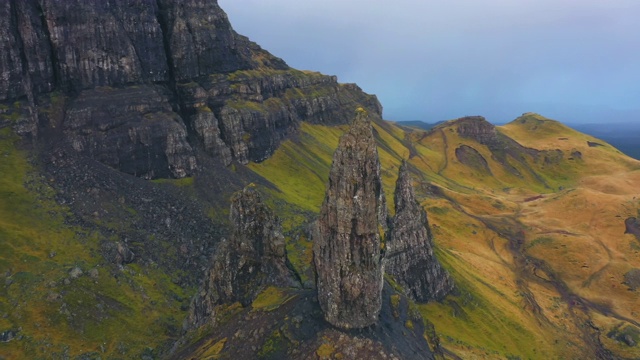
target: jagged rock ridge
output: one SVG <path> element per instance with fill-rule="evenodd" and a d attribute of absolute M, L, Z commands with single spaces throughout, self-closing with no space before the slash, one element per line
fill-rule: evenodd
<path fill-rule="evenodd" d="M 453 289 L 453 282 L 448 273 L 444 270 L 434 254 L 434 246 L 426 212 L 415 199 L 414 191 L 407 163 L 404 161 L 400 169 L 395 191 L 395 213 L 387 242 L 386 265 L 386 272 L 394 277 L 397 282 L 402 286 L 408 296 L 419 302 L 424 302 L 441 299 Z"/>
<path fill-rule="evenodd" d="M 362 105 L 374 113 L 382 113 L 376 98 L 363 93 L 356 85 L 340 85 L 334 77 L 297 71 L 233 30 L 226 15 L 216 1 L 135 0 L 123 1 L 74 0 L 68 1 L 8 0 L 0 3 L 0 77 L 5 80 L 0 86 L 0 126 L 11 125 L 22 134 L 51 138 L 56 143 L 67 143 L 78 153 L 98 160 L 121 171 L 145 178 L 184 177 L 197 172 L 199 148 L 226 166 L 235 160 L 241 163 L 263 160 L 274 152 L 282 139 L 296 131 L 300 121 L 327 123 L 348 123 L 351 114 L 344 109 Z"/>
<path fill-rule="evenodd" d="M 262 201 L 260 195 L 249 187 L 236 193 L 232 198 L 230 218 L 233 228 L 233 232 L 229 240 L 221 241 L 214 253 L 211 264 L 200 290 L 192 302 L 190 312 L 185 327 L 194 328 L 214 319 L 215 307 L 220 304 L 238 302 L 245 306 L 251 303 L 266 284 L 287 287 L 299 285 L 293 273 L 286 265 L 286 253 L 284 237 L 281 232 L 279 221 Z"/>
<path fill-rule="evenodd" d="M 325 197 L 320 213 L 314 238 L 314 262 L 317 273 L 318 298 L 326 320 L 333 325 L 344 328 L 361 328 L 373 324 L 377 319 L 381 306 L 381 294 L 383 283 L 383 255 L 381 245 L 381 233 L 386 232 L 387 214 L 385 197 L 381 184 L 379 159 L 370 121 L 365 111 L 358 108 L 358 112 L 349 130 L 341 139 L 334 155 Z"/>

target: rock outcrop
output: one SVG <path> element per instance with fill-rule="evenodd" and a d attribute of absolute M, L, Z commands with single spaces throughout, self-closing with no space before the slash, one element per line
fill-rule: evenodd
<path fill-rule="evenodd" d="M 211 156 L 225 166 L 233 162 L 262 161 L 273 153 L 283 139 L 296 131 L 301 121 L 347 124 L 352 113 L 344 110 L 360 106 L 380 115 L 381 108 L 375 97 L 363 93 L 357 86 L 339 84 L 335 77 L 297 71 L 233 30 L 226 15 L 215 0 L 106 0 L 5 0 L 0 8 L 0 126 L 13 126 L 20 134 L 50 138 L 54 144 L 67 144 L 80 154 L 95 159 L 121 171 L 144 178 L 178 178 L 193 175 L 198 167 L 198 155 Z"/>
<path fill-rule="evenodd" d="M 495 126 L 487 121 L 483 116 L 470 116 L 455 120 L 458 134 L 462 137 L 472 139 L 483 145 L 487 146 L 496 160 L 509 168 L 513 172 L 518 172 L 518 170 L 512 167 L 507 160 L 507 154 L 515 159 L 519 159 L 521 155 L 527 155 L 537 157 L 538 151 L 534 149 L 526 148 L 510 138 L 497 131 Z"/>
<path fill-rule="evenodd" d="M 555 150 L 539 150 L 525 147 L 514 140 L 498 131 L 494 125 L 490 123 L 482 116 L 471 116 L 453 120 L 457 126 L 457 132 L 459 136 L 473 140 L 481 144 L 486 146 L 491 153 L 492 159 L 501 164 L 505 170 L 519 178 L 523 178 L 528 177 L 540 183 L 546 187 L 551 188 L 544 178 L 531 168 L 529 162 L 535 162 L 545 165 L 549 165 L 558 164 L 563 157 L 563 153 Z M 485 171 L 483 162 L 478 158 L 480 162 L 470 167 L 480 170 Z"/>
<path fill-rule="evenodd" d="M 220 304 L 238 302 L 245 306 L 251 303 L 266 284 L 283 287 L 298 286 L 295 276 L 286 264 L 286 253 L 284 237 L 281 232 L 279 221 L 262 201 L 259 194 L 251 188 L 246 188 L 233 195 L 232 200 L 230 218 L 233 228 L 230 239 L 222 241 L 215 250 L 211 265 L 201 289 L 192 302 L 189 316 L 185 325 L 186 328 L 193 328 L 215 320 L 215 307 Z"/>
<path fill-rule="evenodd" d="M 418 302 L 424 302 L 441 299 L 453 289 L 453 282 L 448 273 L 444 270 L 434 254 L 434 246 L 426 212 L 415 199 L 413 186 L 407 164 L 404 161 L 400 169 L 395 191 L 395 214 L 386 244 L 387 248 L 386 261 L 386 272 L 394 277 L 409 297 Z"/>
<path fill-rule="evenodd" d="M 499 142 L 498 135 L 494 125 L 490 123 L 482 116 L 470 116 L 454 120 L 458 125 L 457 131 L 460 136 L 467 138 L 471 138 L 484 145 L 491 145 Z"/>
<path fill-rule="evenodd" d="M 632 291 L 637 291 L 635 290 L 640 289 L 640 269 L 636 269 L 634 268 L 624 274 L 624 281 L 623 283 L 629 287 Z"/>
<path fill-rule="evenodd" d="M 631 234 L 635 236 L 638 241 L 640 241 L 640 221 L 635 217 L 630 217 L 625 220 L 625 234 Z"/>
<path fill-rule="evenodd" d="M 160 8 L 160 14 L 159 21 L 165 33 L 165 40 L 168 45 L 168 54 L 175 80 L 179 82 L 217 73 L 228 73 L 240 70 L 256 69 L 262 66 L 277 69 L 288 69 L 287 63 L 263 50 L 243 36 L 238 35 L 232 28 L 226 15 L 216 1 L 190 1 L 159 0 Z"/>
<path fill-rule="evenodd" d="M 343 328 L 360 328 L 368 326 L 376 322 L 381 308 L 381 294 L 383 283 L 383 253 L 381 243 L 381 238 L 386 230 L 387 218 L 386 202 L 381 182 L 379 161 L 377 149 L 368 115 L 363 109 L 358 109 L 356 117 L 347 133 L 343 135 L 334 154 L 324 201 L 322 205 L 314 237 L 314 261 L 317 273 L 318 299 L 326 320 L 335 326 Z"/>

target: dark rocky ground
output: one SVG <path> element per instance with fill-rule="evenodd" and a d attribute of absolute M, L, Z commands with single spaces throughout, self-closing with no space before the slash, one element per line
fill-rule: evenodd
<path fill-rule="evenodd" d="M 387 283 L 383 291 L 382 309 L 377 323 L 367 328 L 356 330 L 338 330 L 325 321 L 314 290 L 291 290 L 288 294 L 294 297 L 277 308 L 270 311 L 248 307 L 238 310 L 214 328 L 207 331 L 199 338 L 178 346 L 169 358 L 174 359 L 198 359 L 221 340 L 226 339 L 222 359 L 286 359 L 336 358 L 353 359 L 434 359 L 434 352 L 423 334 L 433 334 L 432 327 L 424 323 L 419 313 L 413 307 L 407 298 L 396 293 Z M 436 353 L 441 353 L 436 336 L 429 340 L 436 349 Z"/>
<path fill-rule="evenodd" d="M 64 145 L 50 144 L 41 150 L 37 161 L 44 177 L 57 192 L 57 202 L 70 208 L 72 215 L 67 220 L 68 224 L 98 231 L 107 239 L 120 239 L 116 243 L 105 239 L 100 245 L 106 260 L 121 266 L 123 262 L 138 262 L 144 265 L 156 264 L 175 276 L 174 281 L 184 286 L 195 286 L 201 281 L 204 271 L 209 265 L 210 255 L 219 239 L 229 231 L 227 215 L 211 216 L 209 209 L 228 208 L 230 195 L 245 183 L 262 181 L 239 164 L 235 173 L 210 158 L 206 159 L 212 164 L 192 179 L 188 179 L 188 187 L 176 182 L 153 182 L 115 171 L 99 162 L 76 153 Z M 133 254 L 130 259 L 123 260 L 114 255 L 113 248 L 124 248 Z"/>

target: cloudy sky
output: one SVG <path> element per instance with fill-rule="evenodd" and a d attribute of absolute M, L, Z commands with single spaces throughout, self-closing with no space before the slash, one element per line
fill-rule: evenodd
<path fill-rule="evenodd" d="M 493 122 L 510 121 L 524 112 L 533 111 L 568 123 L 640 121 L 640 0 L 395 0 L 218 0 L 237 32 L 247 36 L 295 68 L 314 70 L 337 76 L 341 82 L 356 82 L 367 92 L 377 94 L 384 107 L 384 118 L 391 120 L 420 120 L 432 122 L 468 115 L 483 115 Z"/>

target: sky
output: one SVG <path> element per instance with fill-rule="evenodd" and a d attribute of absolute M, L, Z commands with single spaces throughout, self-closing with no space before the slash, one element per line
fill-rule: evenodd
<path fill-rule="evenodd" d="M 471 115 L 481 115 L 495 123 L 505 123 L 530 110 L 567 123 L 640 122 L 640 0 L 396 0 L 392 2 L 387 0 L 219 0 L 219 4 L 227 13 L 234 29 L 257 43 L 295 68 L 337 75 L 340 82 L 355 82 L 367 93 L 376 94 L 384 107 L 384 118 L 390 120 L 418 120 L 433 122 Z"/>

